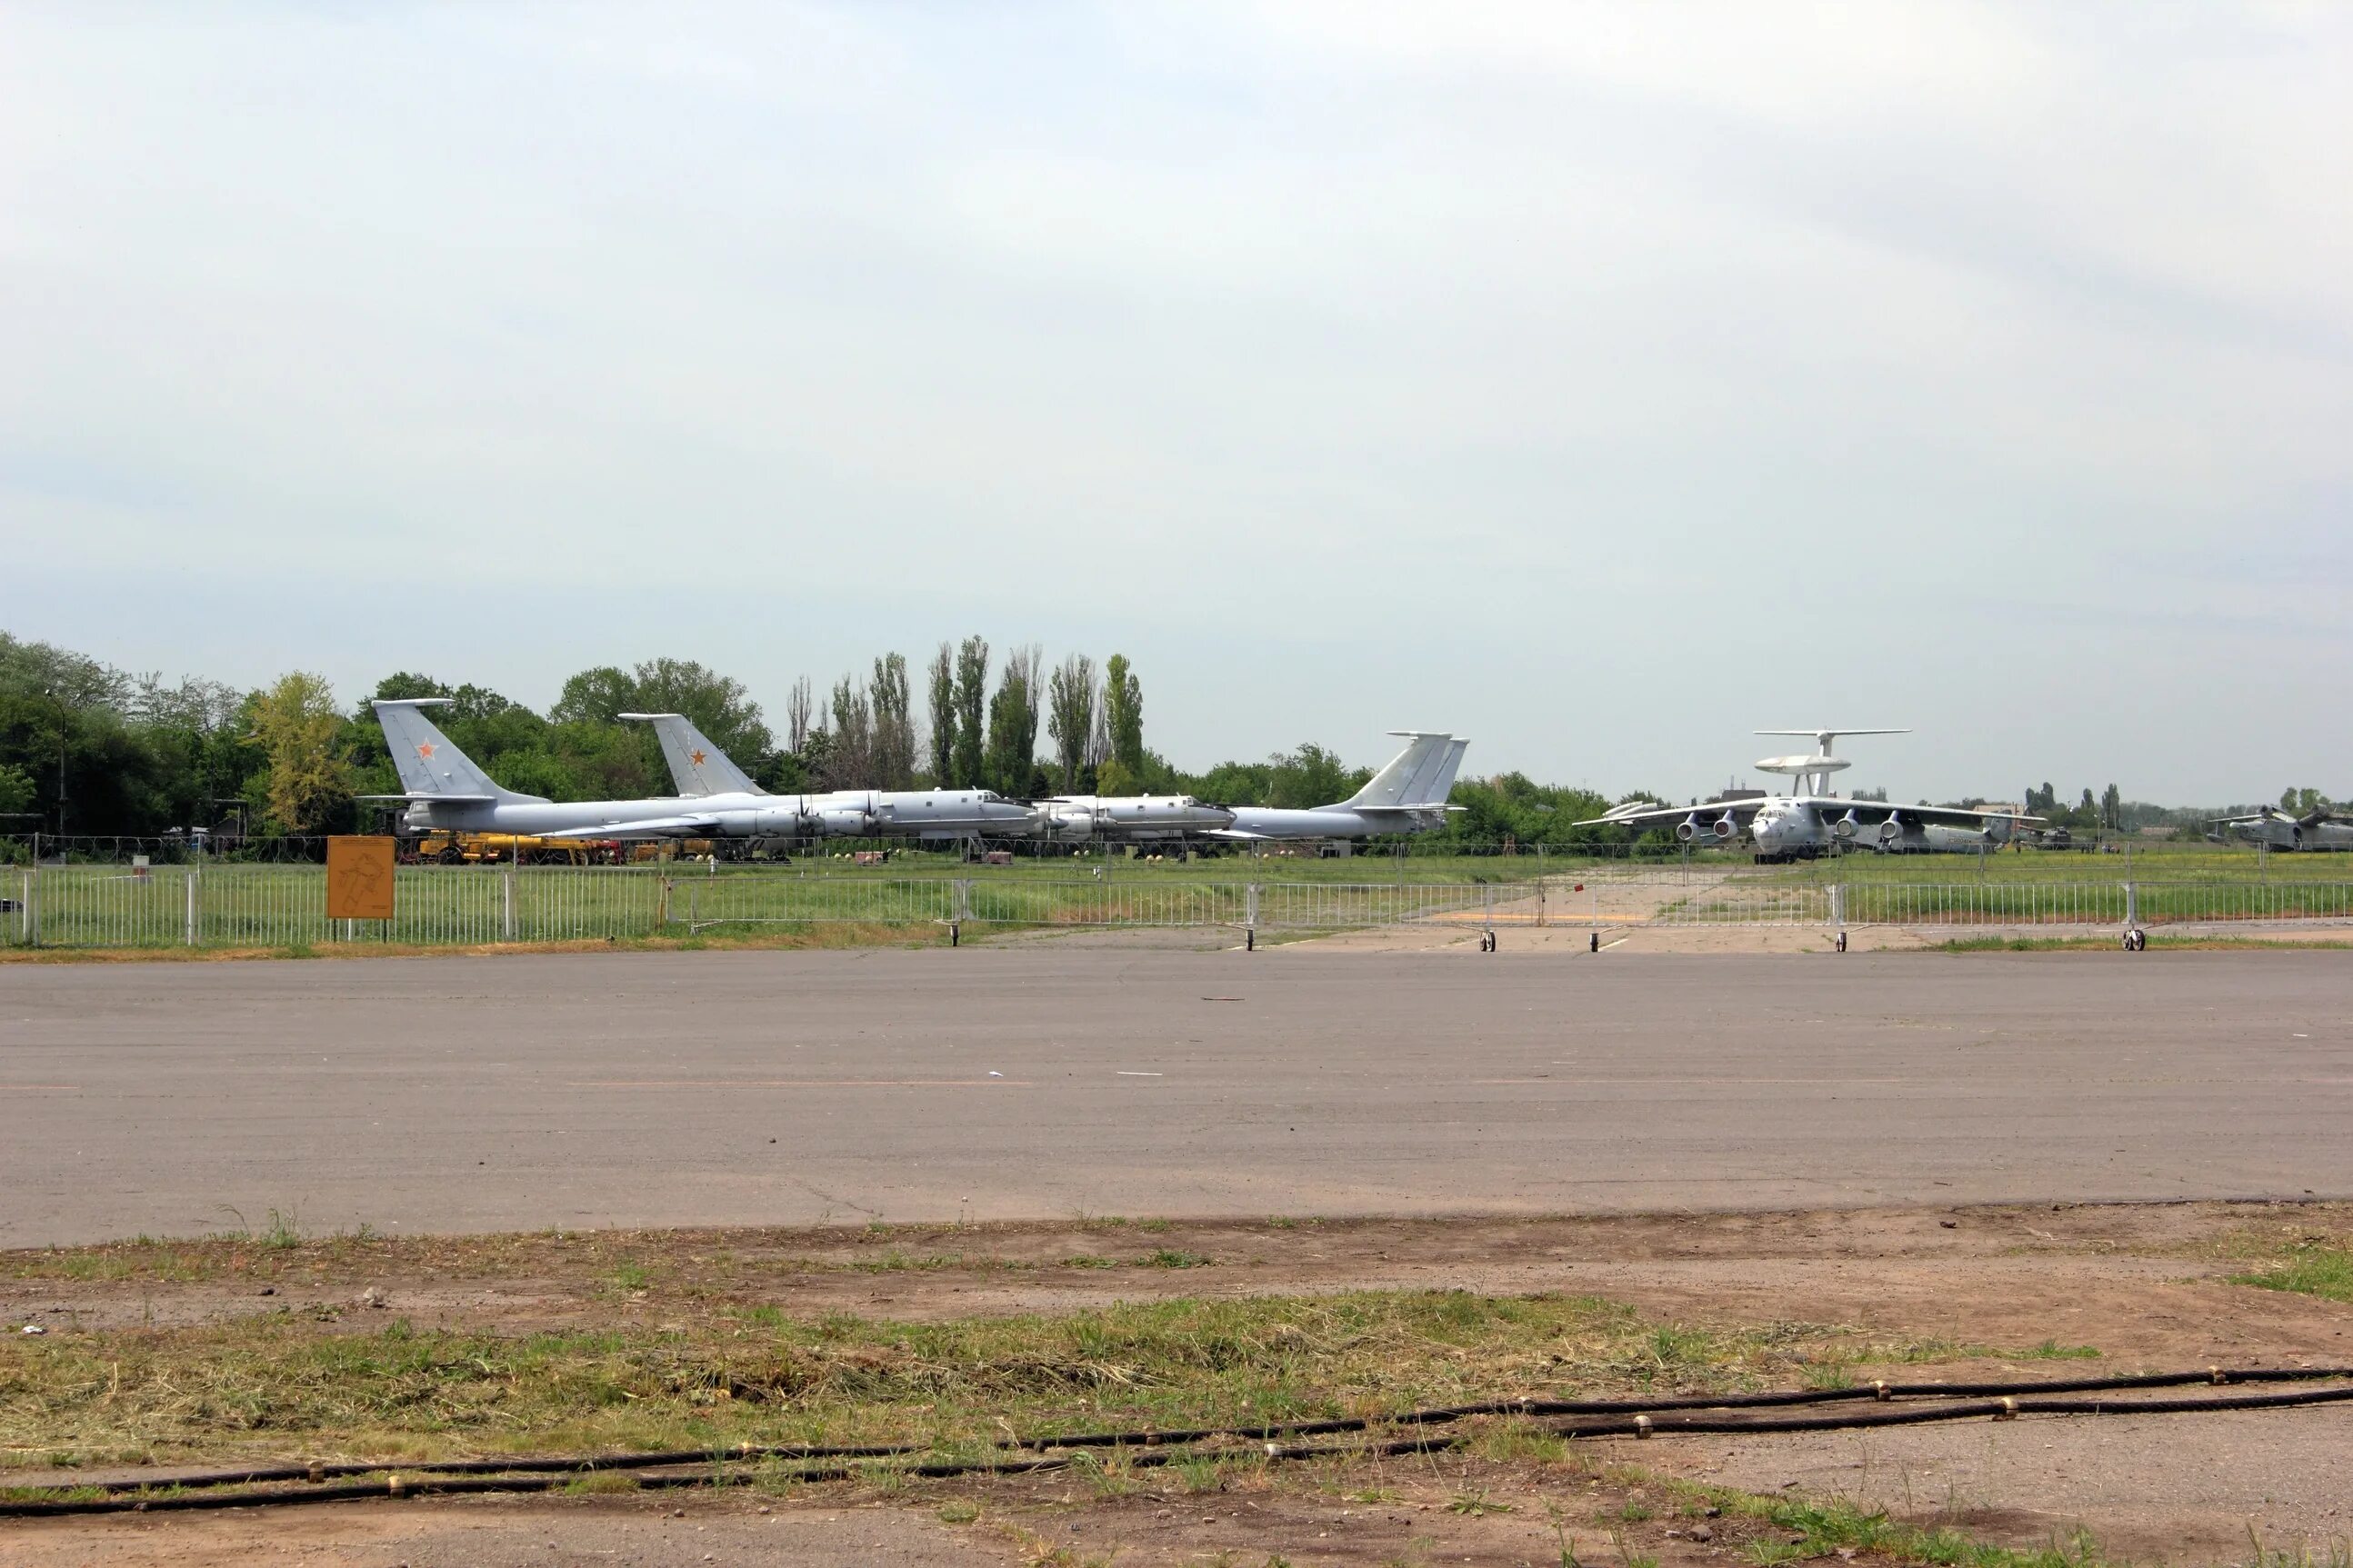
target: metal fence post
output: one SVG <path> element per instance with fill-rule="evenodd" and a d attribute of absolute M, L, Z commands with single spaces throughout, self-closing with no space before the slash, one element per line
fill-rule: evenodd
<path fill-rule="evenodd" d="M 2137 926 L 2137 883 L 2128 880 L 2123 884 L 2125 896 L 2126 920 L 2127 926 Z"/>
<path fill-rule="evenodd" d="M 1845 902 L 1845 885 L 1841 883 L 1832 883 L 1830 888 L 1831 921 L 1835 927 L 1842 929 L 1846 923 Z"/>
<path fill-rule="evenodd" d="M 1261 886 L 1255 882 L 1246 885 L 1245 911 L 1245 928 L 1253 932 L 1259 925 L 1261 900 Z"/>
<path fill-rule="evenodd" d="M 40 898 L 42 880 L 38 853 L 38 837 L 37 833 L 35 839 L 33 862 L 26 877 L 25 923 L 27 946 L 37 947 L 41 944 Z"/>
<path fill-rule="evenodd" d="M 520 851 L 515 851 L 503 868 L 501 881 L 501 941 L 511 942 L 516 940 L 515 881 L 516 863 Z"/>
<path fill-rule="evenodd" d="M 192 947 L 197 945 L 198 936 L 197 900 L 197 867 L 192 863 L 185 870 L 185 905 L 184 921 L 184 944 Z"/>
<path fill-rule="evenodd" d="M 971 910 L 971 893 L 974 880 L 967 879 L 956 879 L 954 883 L 954 919 L 959 923 L 970 921 L 973 918 Z"/>

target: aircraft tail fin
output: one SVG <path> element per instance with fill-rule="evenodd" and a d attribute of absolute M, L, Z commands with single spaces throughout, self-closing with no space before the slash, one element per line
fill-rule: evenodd
<path fill-rule="evenodd" d="M 1411 799 L 1407 803 L 1409 807 L 1419 809 L 1435 809 L 1445 805 L 1469 743 L 1468 738 L 1452 737 L 1431 774 L 1415 780 Z"/>
<path fill-rule="evenodd" d="M 617 718 L 650 723 L 654 727 L 680 795 L 696 797 L 723 794 L 766 794 L 685 717 L 680 714 L 621 713 Z"/>
<path fill-rule="evenodd" d="M 422 709 L 448 703 L 446 697 L 374 700 L 372 707 L 381 727 L 404 791 L 414 800 L 455 799 L 501 802 L 537 802 L 543 798 L 520 794 L 501 787 L 425 715 Z"/>
<path fill-rule="evenodd" d="M 1408 739 L 1409 744 L 1378 771 L 1356 794 L 1339 805 L 1360 810 L 1389 810 L 1409 809 L 1425 803 L 1413 790 L 1418 781 L 1436 779 L 1444 769 L 1446 758 L 1453 744 L 1453 736 L 1441 732 L 1393 731 Z"/>

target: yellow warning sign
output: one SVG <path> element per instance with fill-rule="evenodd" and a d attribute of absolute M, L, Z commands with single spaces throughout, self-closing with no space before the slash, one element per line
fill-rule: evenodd
<path fill-rule="evenodd" d="M 394 916 L 395 867 L 395 840 L 387 836 L 345 836 L 328 838 L 326 917 L 332 920 L 391 920 Z"/>

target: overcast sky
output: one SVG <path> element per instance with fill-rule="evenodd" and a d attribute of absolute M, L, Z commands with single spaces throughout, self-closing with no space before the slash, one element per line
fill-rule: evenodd
<path fill-rule="evenodd" d="M 1399 726 L 1471 734 L 1469 769 L 1684 796 L 1747 771 L 1759 726 L 1911 724 L 1915 735 L 1855 742 L 1853 783 L 1940 797 L 2118 782 L 2134 797 L 2221 803 L 2353 779 L 2353 10 L 2331 5 L 1239 5 L 734 6 L 69 5 L 0 11 L 0 626 L 133 667 L 254 683 L 300 665 L 354 698 L 395 668 L 485 683 L 540 708 L 578 668 L 672 653 L 737 674 L 775 713 L 788 686 L 965 633 L 1132 658 L 1145 680 L 1148 741 L 1186 766 L 1314 740 L 1373 763 Z"/>

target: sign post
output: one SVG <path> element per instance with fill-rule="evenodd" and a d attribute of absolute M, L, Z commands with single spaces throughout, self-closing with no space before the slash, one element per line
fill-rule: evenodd
<path fill-rule="evenodd" d="M 393 921 L 395 911 L 395 838 L 385 836 L 338 836 L 328 838 L 325 916 L 330 921 Z"/>

